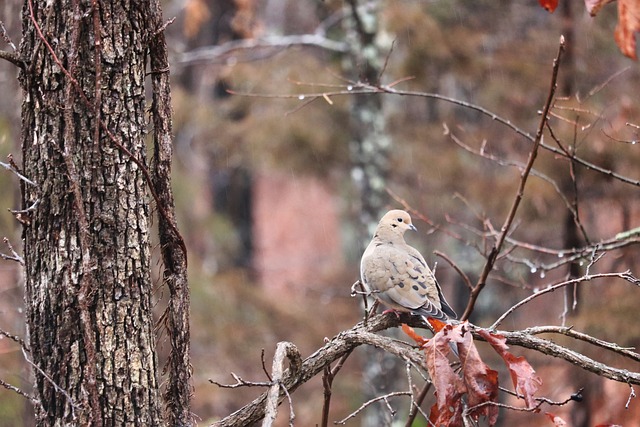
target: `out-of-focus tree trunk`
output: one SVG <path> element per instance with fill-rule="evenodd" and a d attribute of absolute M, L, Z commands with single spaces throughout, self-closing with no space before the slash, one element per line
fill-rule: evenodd
<path fill-rule="evenodd" d="M 145 176 L 146 163 L 145 72 L 150 46 L 157 51 L 149 56 L 157 67 L 158 8 L 154 2 L 138 2 L 61 0 L 54 3 L 25 0 L 21 54 L 28 61 L 20 76 L 24 94 L 22 109 L 22 148 L 24 172 L 36 185 L 23 184 L 23 231 L 26 272 L 25 293 L 30 354 L 34 366 L 37 425 L 159 425 L 163 424 L 152 312 L 149 239 L 150 225 L 149 175 Z M 163 100 L 154 96 L 154 111 Z M 173 389 L 172 364 L 168 388 Z M 168 69 L 154 69 L 153 73 L 168 73 Z M 169 415 L 176 425 L 181 421 Z M 159 156 L 157 164 L 167 160 Z M 163 124 L 154 120 L 155 128 Z"/>
<path fill-rule="evenodd" d="M 352 96 L 351 117 L 351 130 L 350 151 L 352 163 L 351 176 L 360 194 L 361 214 L 361 221 L 364 227 L 360 230 L 359 236 L 364 248 L 377 224 L 386 203 L 387 195 L 385 190 L 389 169 L 389 155 L 391 139 L 386 130 L 386 120 L 383 108 L 383 98 L 373 94 L 360 94 Z M 345 37 L 351 49 L 344 59 L 344 68 L 354 78 L 367 83 L 376 84 L 380 76 L 386 53 L 378 43 L 379 23 L 378 12 L 381 5 L 381 1 L 365 2 L 351 0 L 346 2 Z"/>
<path fill-rule="evenodd" d="M 351 176 L 359 193 L 361 227 L 356 231 L 363 251 L 387 205 L 386 185 L 389 172 L 389 156 L 391 139 L 386 130 L 386 119 L 383 107 L 383 98 L 376 95 L 361 95 L 352 96 L 350 153 L 352 162 Z M 344 59 L 344 67 L 351 77 L 363 82 L 377 85 L 387 52 L 380 46 L 378 37 L 380 32 L 378 11 L 381 6 L 381 1 L 359 2 L 355 0 L 345 1 L 345 37 L 351 49 Z M 381 352 L 374 348 L 367 348 L 363 371 L 363 392 L 365 401 L 399 388 L 398 380 L 403 378 L 401 361 L 387 352 Z M 391 424 L 389 411 L 378 405 L 371 405 L 365 412 L 361 422 L 363 426 L 382 426 Z"/>

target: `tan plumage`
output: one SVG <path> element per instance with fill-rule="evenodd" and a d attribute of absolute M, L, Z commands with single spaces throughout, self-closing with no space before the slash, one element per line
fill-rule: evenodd
<path fill-rule="evenodd" d="M 402 210 L 391 210 L 384 215 L 380 221 L 370 243 L 362 256 L 360 270 L 362 281 L 375 298 L 385 305 L 397 311 L 409 312 L 427 317 L 445 321 L 450 318 L 457 318 L 456 314 L 446 301 L 436 280 L 421 254 L 417 250 L 406 243 L 404 239 L 404 233 L 408 230 L 416 230 L 411 221 L 410 215 Z"/>

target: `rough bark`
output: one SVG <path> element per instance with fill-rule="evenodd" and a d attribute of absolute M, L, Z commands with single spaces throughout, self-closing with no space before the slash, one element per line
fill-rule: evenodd
<path fill-rule="evenodd" d="M 190 400 L 192 395 L 190 353 L 190 297 L 187 278 L 187 252 L 185 243 L 178 229 L 174 210 L 175 204 L 171 184 L 172 138 L 172 118 L 168 54 L 163 31 L 162 15 L 159 0 L 151 0 L 150 25 L 154 32 L 149 41 L 149 49 L 153 94 L 151 112 L 153 117 L 154 165 L 152 178 L 154 197 L 159 214 L 158 227 L 161 251 L 164 266 L 163 279 L 169 290 L 170 297 L 168 306 L 162 318 L 171 346 L 166 368 L 168 376 L 163 395 L 165 403 L 165 418 L 170 426 L 183 426 L 192 425 L 194 420 L 190 410 Z"/>
<path fill-rule="evenodd" d="M 25 246 L 27 322 L 36 389 L 34 394 L 40 402 L 36 415 L 38 425 L 161 425 L 151 297 L 149 234 L 149 200 L 143 168 L 145 164 L 145 66 L 148 34 L 145 6 L 132 2 L 63 0 L 48 2 L 26 0 L 23 10 L 23 36 L 20 53 L 29 63 L 20 75 L 24 94 L 22 109 L 22 144 L 24 173 L 38 185 L 23 187 L 24 208 L 34 207 L 24 215 L 23 237 Z"/>

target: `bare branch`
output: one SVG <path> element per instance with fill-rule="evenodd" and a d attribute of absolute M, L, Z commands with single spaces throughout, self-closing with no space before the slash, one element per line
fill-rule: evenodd
<path fill-rule="evenodd" d="M 329 410 L 332 392 L 331 388 L 334 378 L 343 366 L 347 358 L 351 355 L 351 351 L 349 351 L 340 358 L 335 366 L 331 369 L 330 365 L 325 366 L 322 379 L 323 383 L 323 393 L 324 397 L 323 406 L 321 427 L 328 427 Z"/>
<path fill-rule="evenodd" d="M 510 230 L 517 211 L 524 194 L 525 185 L 536 158 L 549 112 L 555 95 L 556 85 L 560 62 L 565 46 L 565 41 L 561 36 L 558 52 L 554 62 L 550 87 L 546 102 L 543 109 L 541 118 L 531 151 L 525 168 L 522 173 L 518 189 L 509 212 L 496 242 L 488 255 L 485 265 L 475 287 L 472 289 L 467 306 L 460 320 L 465 320 L 469 317 L 473 310 L 478 297 L 480 293 L 486 284 L 486 281 L 502 248 L 504 242 Z"/>
<path fill-rule="evenodd" d="M 25 265 L 25 262 L 22 256 L 21 256 L 15 251 L 8 238 L 4 237 L 3 240 L 6 245 L 11 253 L 11 255 L 3 254 L 5 253 L 0 252 L 0 258 L 7 260 L 14 261 L 18 263 L 23 266 Z"/>
<path fill-rule="evenodd" d="M 422 411 L 421 406 L 427 394 L 431 388 L 433 382 L 427 381 L 424 386 L 418 395 L 414 400 L 408 416 L 407 422 L 405 423 L 405 427 L 411 427 L 418 413 L 421 413 L 425 419 L 430 418 Z"/>
<path fill-rule="evenodd" d="M 66 390 L 61 387 L 48 375 L 28 357 L 27 353 L 23 347 L 22 352 L 23 356 L 26 362 L 35 369 L 36 373 L 35 375 L 40 375 L 50 383 L 57 392 L 64 396 L 64 397 L 69 403 L 71 410 L 71 416 L 73 420 L 76 420 L 75 410 L 83 410 L 72 398 Z"/>
<path fill-rule="evenodd" d="M 555 284 L 535 293 L 520 301 L 509 309 L 496 320 L 488 329 L 493 330 L 504 321 L 503 320 L 517 309 L 538 297 L 545 294 L 569 285 L 592 281 L 596 279 L 605 278 L 619 278 L 625 280 L 634 285 L 640 286 L 640 280 L 633 276 L 629 271 L 612 273 L 587 274 L 581 277 L 568 280 Z"/>
<path fill-rule="evenodd" d="M 230 56 L 235 52 L 260 49 L 284 49 L 296 46 L 309 46 L 316 47 L 331 51 L 343 53 L 348 52 L 348 45 L 343 42 L 338 42 L 325 37 L 319 34 L 305 34 L 301 35 L 271 36 L 253 39 L 244 39 L 231 41 L 220 45 L 202 48 L 183 53 L 175 62 L 180 65 L 202 63 L 223 63 L 228 61 Z"/>
<path fill-rule="evenodd" d="M 40 403 L 36 398 L 30 395 L 19 388 L 8 383 L 1 379 L 0 380 L 0 386 L 4 387 L 5 389 L 10 390 L 25 398 L 35 405 L 39 405 Z"/>
<path fill-rule="evenodd" d="M 535 335 L 547 333 L 555 333 L 560 334 L 586 342 L 598 347 L 606 349 L 622 355 L 636 361 L 640 362 L 640 355 L 632 350 L 635 348 L 628 348 L 622 347 L 615 343 L 611 343 L 597 338 L 584 333 L 573 330 L 572 327 L 552 326 L 535 326 L 522 331 L 531 335 Z"/>
<path fill-rule="evenodd" d="M 400 322 L 416 324 L 421 319 L 413 319 L 414 316 L 404 314 L 399 317 L 392 315 L 379 315 L 369 318 L 366 324 L 362 321 L 350 329 L 340 333 L 303 361 L 298 375 L 293 375 L 290 370 L 286 371 L 282 380 L 282 384 L 290 393 L 309 380 L 324 370 L 325 366 L 339 359 L 356 347 L 365 344 L 377 347 L 408 361 L 426 371 L 426 364 L 423 354 L 407 343 L 400 342 L 374 333 L 394 326 L 398 326 Z M 242 425 L 249 425 L 258 421 L 264 417 L 265 403 L 268 394 L 264 393 L 241 409 L 214 423 L 213 426 L 220 427 L 228 427 Z M 249 384 L 236 378 L 237 384 L 233 385 L 233 388 Z M 270 386 L 270 383 L 258 383 L 262 386 Z M 424 322 L 420 322 L 420 326 L 425 326 Z"/>
<path fill-rule="evenodd" d="M 612 367 L 596 361 L 586 356 L 550 341 L 532 336 L 522 331 L 509 332 L 507 331 L 496 331 L 496 333 L 505 337 L 508 344 L 515 345 L 534 350 L 546 355 L 563 359 L 568 362 L 587 371 L 591 372 L 601 377 L 628 384 L 640 385 L 640 373 Z"/>
<path fill-rule="evenodd" d="M 387 399 L 391 397 L 412 395 L 412 391 L 400 391 L 398 392 L 393 392 L 380 396 L 378 396 L 364 403 L 357 409 L 346 417 L 339 421 L 336 421 L 335 424 L 342 425 L 346 424 L 349 419 L 353 418 L 369 406 L 374 403 L 381 401 L 383 401 L 391 414 L 395 416 L 396 411 L 391 407 Z"/>
<path fill-rule="evenodd" d="M 444 259 L 460 276 L 469 289 L 473 289 L 473 285 L 470 279 L 466 273 L 452 260 L 445 254 L 439 251 L 434 251 L 434 254 Z"/>
<path fill-rule="evenodd" d="M 1 38 L 12 48 L 14 52 L 18 49 L 9 36 L 3 21 L 0 20 L 0 38 Z"/>
<path fill-rule="evenodd" d="M 2 336 L 6 337 L 20 345 L 22 349 L 26 352 L 30 352 L 29 348 L 23 339 L 18 336 L 19 335 L 12 334 L 2 329 L 0 329 L 0 336 Z"/>
<path fill-rule="evenodd" d="M 635 391 L 633 387 L 634 386 L 629 385 L 630 389 L 630 393 L 626 403 L 625 405 L 625 409 L 628 409 L 631 402 L 631 399 L 636 397 Z"/>
<path fill-rule="evenodd" d="M 247 381 L 243 379 L 234 373 L 232 371 L 231 376 L 236 380 L 236 384 L 224 384 L 211 379 L 209 379 L 209 382 L 216 385 L 221 388 L 230 388 L 230 389 L 242 387 L 270 387 L 273 383 L 273 381 L 263 382 L 257 382 Z"/>
<path fill-rule="evenodd" d="M 11 163 L 12 162 L 8 163 L 0 162 L 0 166 L 11 172 L 17 176 L 20 179 L 30 185 L 38 187 L 36 186 L 38 185 L 20 173 Z"/>

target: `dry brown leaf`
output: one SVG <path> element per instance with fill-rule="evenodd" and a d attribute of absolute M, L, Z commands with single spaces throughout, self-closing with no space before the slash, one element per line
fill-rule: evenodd
<path fill-rule="evenodd" d="M 616 43 L 623 54 L 628 57 L 637 60 L 635 32 L 640 32 L 640 0 L 618 0 L 618 23 L 615 30 L 614 36 Z M 603 6 L 614 0 L 585 0 L 585 6 L 590 15 L 595 16 L 601 10 Z"/>
<path fill-rule="evenodd" d="M 454 326 L 446 325 L 430 340 L 424 345 L 428 369 L 436 391 L 437 402 L 431 409 L 429 420 L 436 426 L 457 426 L 462 424 L 463 404 L 462 399 L 465 394 L 468 407 L 473 408 L 486 402 L 495 402 L 498 394 L 498 373 L 487 366 L 481 359 L 468 328 L 467 323 Z M 494 405 L 482 405 L 470 411 L 470 415 L 477 420 L 480 416 L 484 416 L 490 426 L 495 425 L 498 414 L 498 408 Z M 461 367 L 461 375 L 456 373 L 452 368 L 448 357 L 450 349 L 450 344 L 457 345 Z"/>
<path fill-rule="evenodd" d="M 448 356 L 450 350 L 449 343 L 452 326 L 447 325 L 423 346 L 425 352 L 428 371 L 435 388 L 436 400 L 436 404 L 432 407 L 429 420 L 437 426 L 457 426 L 462 425 L 462 418 L 463 406 L 462 397 L 466 391 L 465 385 L 459 375 L 455 373 L 450 364 Z"/>
<path fill-rule="evenodd" d="M 509 352 L 506 343 L 506 339 L 502 336 L 490 333 L 485 330 L 479 329 L 478 332 L 482 337 L 486 339 L 503 359 L 510 373 L 516 392 L 523 396 L 528 408 L 534 408 L 536 405 L 534 395 L 542 384 L 542 381 L 533 368 L 523 356 L 516 356 Z"/>
<path fill-rule="evenodd" d="M 188 0 L 185 6 L 185 16 L 183 30 L 185 36 L 190 39 L 196 36 L 202 26 L 211 16 L 210 10 L 204 0 Z"/>
<path fill-rule="evenodd" d="M 464 324 L 457 326 L 458 329 L 452 335 L 453 340 L 457 343 L 462 365 L 462 372 L 468 395 L 468 406 L 472 408 L 480 404 L 487 402 L 496 402 L 498 394 L 498 372 L 490 368 L 481 359 L 470 333 L 466 329 Z M 481 416 L 485 416 L 490 426 L 496 423 L 498 415 L 498 407 L 494 405 L 485 405 L 471 411 L 470 415 L 477 419 Z"/>
<path fill-rule="evenodd" d="M 614 34 L 615 40 L 621 51 L 626 56 L 635 60 L 637 59 L 636 50 L 636 42 L 635 33 L 640 31 L 640 0 L 618 0 L 618 22 Z"/>

